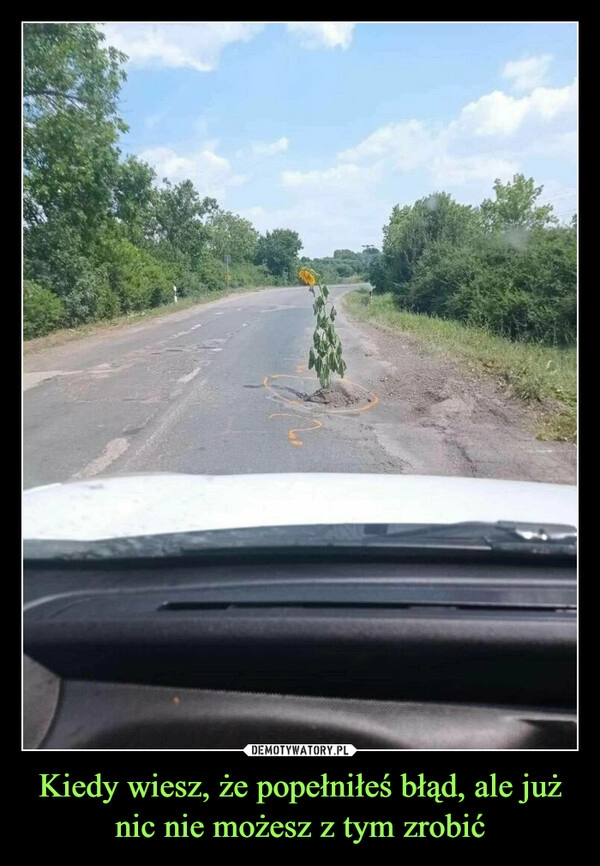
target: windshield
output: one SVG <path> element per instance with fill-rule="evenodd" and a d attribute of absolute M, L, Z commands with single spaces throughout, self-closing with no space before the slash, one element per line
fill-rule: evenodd
<path fill-rule="evenodd" d="M 577 22 L 103 22 L 23 22 L 22 29 L 22 693 L 23 749 L 72 753 L 30 775 L 40 813 L 34 824 L 49 839 L 58 832 L 53 797 L 71 799 L 80 826 L 94 810 L 93 838 L 333 838 L 352 845 L 375 838 L 506 835 L 506 810 L 537 841 L 536 814 L 547 823 L 558 789 L 577 790 L 558 751 L 577 750 L 578 550 L 577 429 L 578 131 Z M 478 764 L 477 773 L 446 773 L 435 751 L 551 750 L 550 766 Z M 129 771 L 123 757 L 76 769 L 74 751 L 166 751 Z M 431 769 L 421 754 L 410 764 L 408 751 L 435 752 Z M 495 803 L 505 814 L 494 826 L 490 812 Z M 247 758 L 269 757 L 263 771 Z M 204 753 L 192 761 L 178 750 Z"/>
<path fill-rule="evenodd" d="M 576 533 L 577 129 L 576 24 L 246 23 L 31 23 L 23 24 L 23 495 L 25 559 L 189 555 L 190 550 L 309 546 L 379 550 L 434 549 L 574 554 Z"/>

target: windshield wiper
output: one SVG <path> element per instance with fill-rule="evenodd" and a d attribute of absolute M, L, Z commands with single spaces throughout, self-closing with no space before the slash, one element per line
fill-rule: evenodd
<path fill-rule="evenodd" d="M 413 543 L 419 546 L 434 546 L 440 543 L 444 545 L 480 545 L 485 549 L 512 551 L 537 551 L 541 553 L 555 553 L 576 554 L 577 533 L 574 527 L 566 525 L 500 521 L 491 524 L 483 522 L 466 522 L 451 524 L 398 527 L 394 525 L 365 525 L 365 534 L 377 538 L 379 543 L 390 543 L 394 545 Z"/>
<path fill-rule="evenodd" d="M 576 557 L 576 530 L 573 526 L 502 522 L 494 523 L 467 522 L 452 524 L 365 524 L 267 527 L 202 531 L 91 541 L 25 540 L 24 545 L 24 561 L 136 560 L 173 558 L 182 559 L 222 554 L 264 555 L 268 553 L 320 554 L 327 552 L 335 555 L 348 551 L 354 555 L 386 552 L 453 551 L 457 552 L 522 554 L 538 556 Z"/>

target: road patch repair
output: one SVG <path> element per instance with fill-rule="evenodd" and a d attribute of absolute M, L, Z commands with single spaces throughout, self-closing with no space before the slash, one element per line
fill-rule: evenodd
<path fill-rule="evenodd" d="M 44 382 L 60 376 L 76 375 L 81 371 L 46 370 L 48 371 L 23 372 L 22 387 L 23 392 L 35 387 Z"/>

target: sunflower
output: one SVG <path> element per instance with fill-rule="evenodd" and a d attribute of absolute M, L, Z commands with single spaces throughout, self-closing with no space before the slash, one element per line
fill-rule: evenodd
<path fill-rule="evenodd" d="M 314 286 L 316 282 L 316 275 L 312 270 L 304 268 L 299 271 L 299 276 L 302 281 L 306 284 L 310 286 Z"/>

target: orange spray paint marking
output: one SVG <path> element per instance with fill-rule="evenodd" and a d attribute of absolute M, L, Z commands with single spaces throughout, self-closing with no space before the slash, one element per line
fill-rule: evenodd
<path fill-rule="evenodd" d="M 293 428 L 288 431 L 288 437 L 292 445 L 298 446 L 302 446 L 303 442 L 296 434 L 300 432 L 307 432 L 319 429 L 324 425 L 316 419 L 313 419 L 313 426 L 301 428 Z M 299 416 L 289 413 L 274 413 L 269 416 L 269 419 L 276 417 L 289 417 L 298 418 Z"/>

